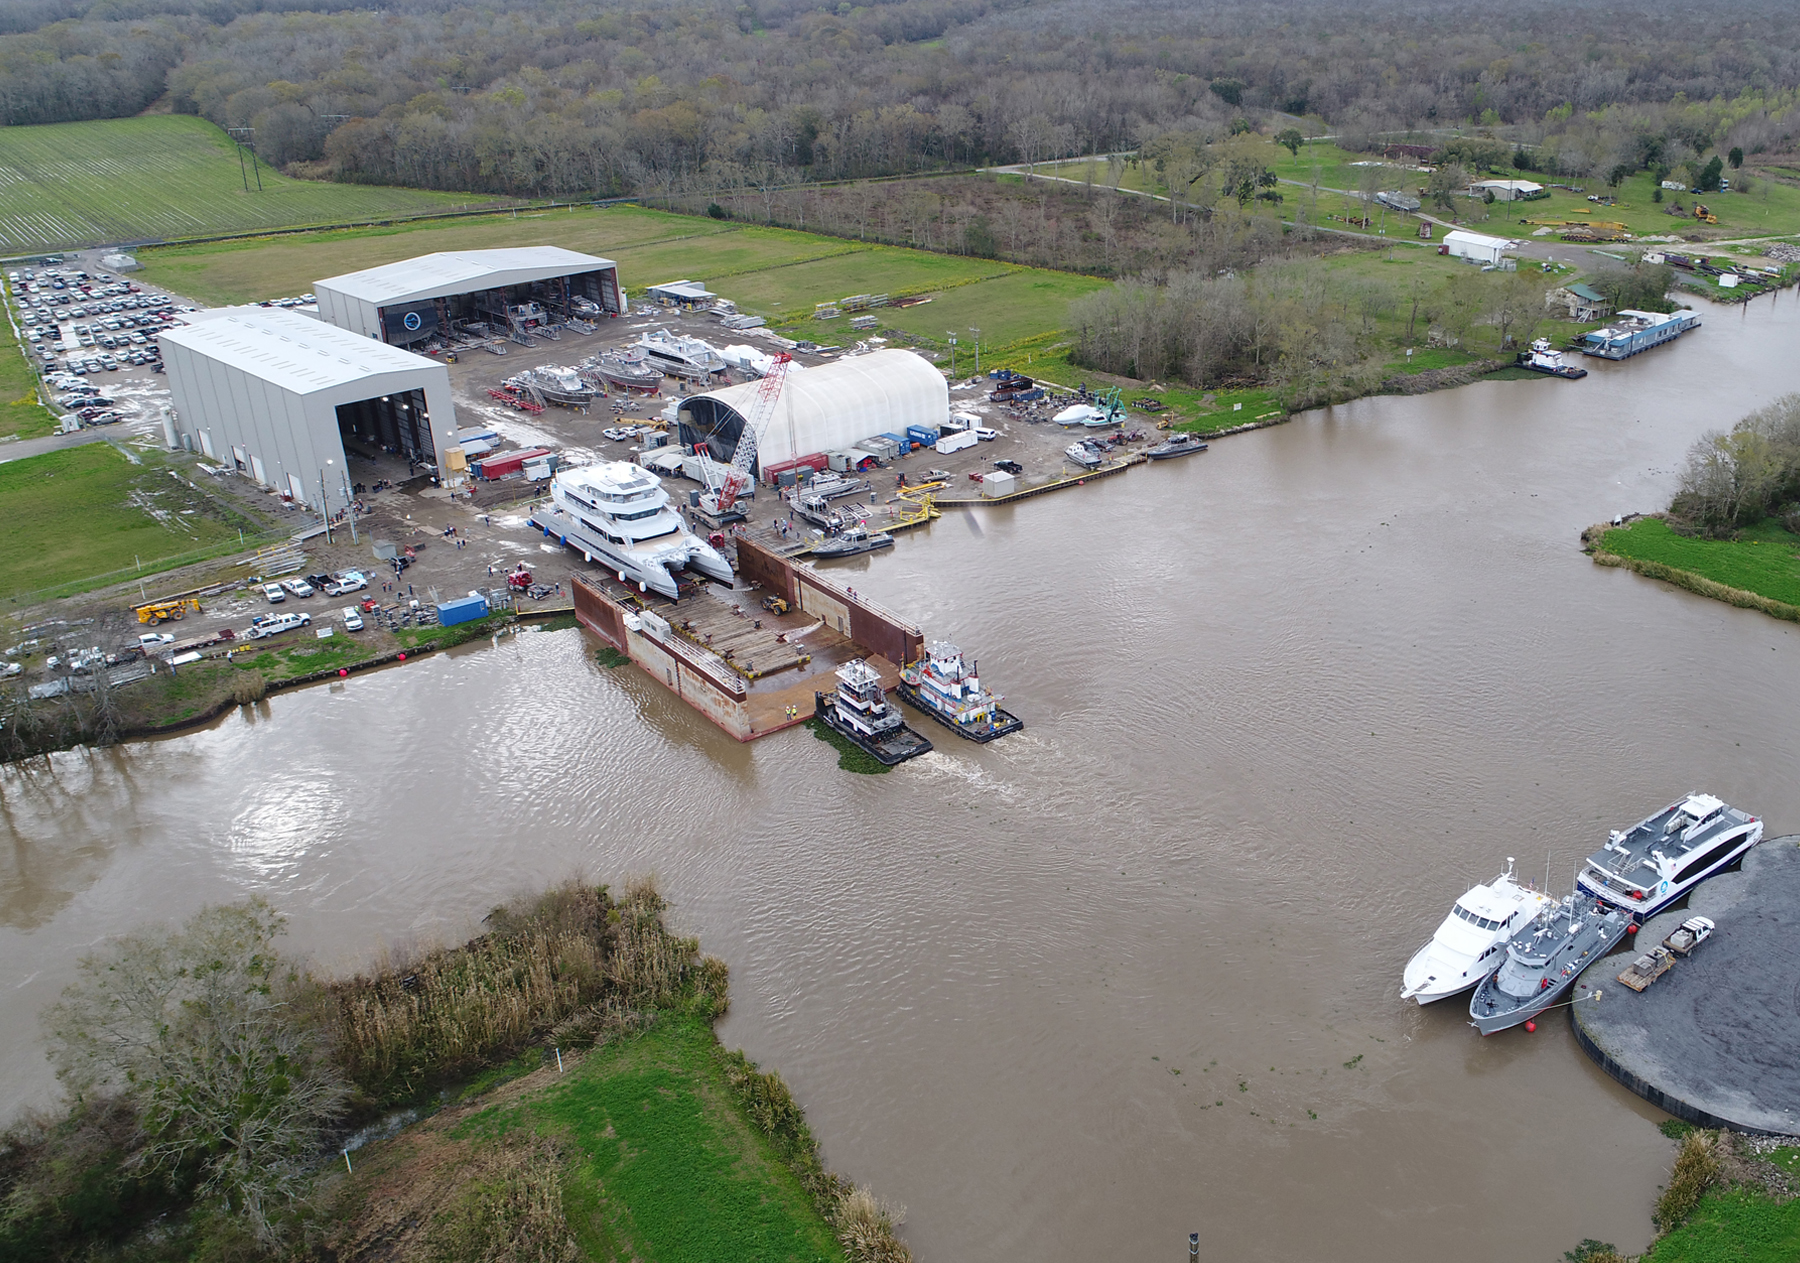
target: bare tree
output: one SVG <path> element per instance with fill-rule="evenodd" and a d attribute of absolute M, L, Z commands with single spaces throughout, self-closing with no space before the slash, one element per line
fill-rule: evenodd
<path fill-rule="evenodd" d="M 126 1096 L 138 1108 L 148 1140 L 139 1157 L 152 1169 L 170 1170 L 196 1163 L 203 1173 L 201 1194 L 219 1196 L 267 1244 L 280 1239 L 279 1218 L 305 1191 L 323 1125 L 340 1115 L 349 1094 L 299 1010 L 301 975 L 273 948 L 286 920 L 261 898 L 238 904 L 204 908 L 177 930 L 149 930 L 127 936 L 80 961 L 78 978 L 43 1015 L 58 1076 L 77 1097 L 108 1090 Z"/>

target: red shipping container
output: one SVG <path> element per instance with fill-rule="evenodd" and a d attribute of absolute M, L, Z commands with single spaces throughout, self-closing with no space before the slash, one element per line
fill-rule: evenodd
<path fill-rule="evenodd" d="M 795 458 L 794 460 L 761 466 L 761 474 L 764 480 L 772 484 L 776 482 L 782 473 L 796 472 L 804 468 L 816 473 L 824 471 L 828 466 L 828 459 L 825 453 L 815 453 Z"/>
<path fill-rule="evenodd" d="M 524 464 L 550 454 L 548 449 L 526 449 L 525 450 L 493 456 L 476 463 L 476 468 L 482 478 L 491 480 L 503 477 L 509 474 L 521 471 Z"/>

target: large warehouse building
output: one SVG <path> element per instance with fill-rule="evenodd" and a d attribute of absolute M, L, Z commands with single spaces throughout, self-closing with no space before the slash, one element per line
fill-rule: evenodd
<path fill-rule="evenodd" d="M 942 373 L 924 358 L 907 350 L 885 349 L 788 374 L 770 419 L 757 436 L 758 466 L 787 464 L 796 458 L 848 448 L 860 440 L 878 434 L 904 434 L 908 426 L 942 427 L 948 415 L 948 385 Z M 707 443 L 719 460 L 730 460 L 761 385 L 754 381 L 683 399 L 678 415 L 679 437 L 683 444 Z"/>
<path fill-rule="evenodd" d="M 293 499 L 334 512 L 344 505 L 352 481 L 346 458 L 345 440 L 368 449 L 381 448 L 439 467 L 439 452 L 451 443 L 457 427 L 446 366 L 402 349 L 381 344 L 290 310 L 250 306 L 203 311 L 158 334 L 180 431 L 188 445 Z"/>
<path fill-rule="evenodd" d="M 435 253 L 318 281 L 313 288 L 321 321 L 395 346 L 408 346 L 456 331 L 524 334 L 537 325 L 625 312 L 625 299 L 614 262 L 558 247 L 544 246 Z"/>

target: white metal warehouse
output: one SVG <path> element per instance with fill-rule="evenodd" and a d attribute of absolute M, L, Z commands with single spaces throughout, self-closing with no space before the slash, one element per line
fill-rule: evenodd
<path fill-rule="evenodd" d="M 355 477 L 349 470 L 345 443 L 369 453 L 381 448 L 440 468 L 439 451 L 451 445 L 457 427 L 446 366 L 403 349 L 387 346 L 287 309 L 250 306 L 196 312 L 187 323 L 157 333 L 183 443 L 298 501 L 334 512 L 343 506 Z"/>
<path fill-rule="evenodd" d="M 861 439 L 880 434 L 904 434 L 908 426 L 941 427 L 948 416 L 948 385 L 942 373 L 924 358 L 908 350 L 884 349 L 787 374 L 769 421 L 757 433 L 758 467 L 783 464 L 796 458 L 848 448 Z M 751 382 L 701 394 L 682 401 L 677 417 L 682 444 L 707 443 L 717 458 L 730 461 L 748 415 L 753 414 L 761 383 Z"/>
<path fill-rule="evenodd" d="M 550 245 L 435 253 L 317 281 L 313 288 L 321 321 L 394 345 L 410 345 L 445 336 L 454 330 L 475 333 L 525 333 L 537 325 L 625 311 L 625 300 L 613 261 Z"/>

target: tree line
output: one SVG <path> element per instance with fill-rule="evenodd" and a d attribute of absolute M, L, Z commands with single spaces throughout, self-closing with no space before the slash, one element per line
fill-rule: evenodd
<path fill-rule="evenodd" d="M 1726 535 L 1772 516 L 1781 517 L 1789 530 L 1800 533 L 1800 394 L 1789 394 L 1743 418 L 1728 431 L 1710 431 L 1694 442 L 1685 461 L 1669 511 L 1676 523 L 1710 535 Z"/>

